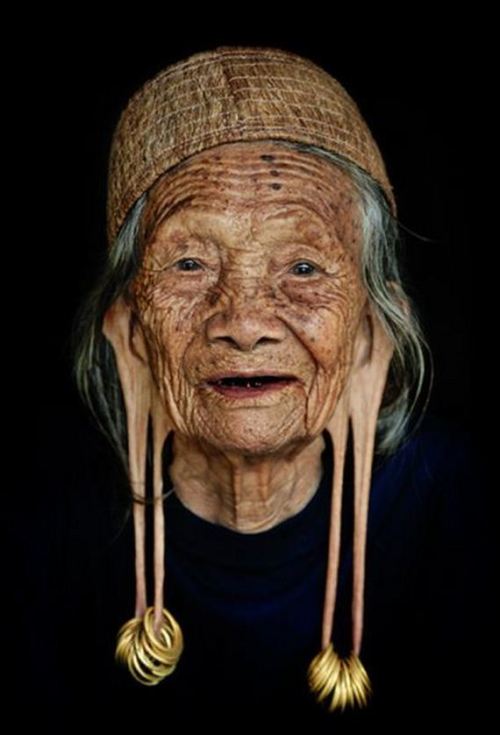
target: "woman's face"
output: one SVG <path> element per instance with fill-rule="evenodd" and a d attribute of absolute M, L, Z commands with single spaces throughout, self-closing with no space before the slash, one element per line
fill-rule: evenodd
<path fill-rule="evenodd" d="M 153 378 L 176 431 L 195 440 L 219 448 L 258 456 L 306 444 L 319 434 L 331 416 L 349 373 L 354 339 L 366 300 L 359 267 L 361 233 L 356 194 L 347 174 L 321 158 L 269 141 L 224 144 L 192 156 L 181 166 L 160 178 L 150 190 L 141 228 L 144 247 L 142 266 L 131 288 L 133 308 L 142 328 Z M 283 378 L 247 389 L 247 380 L 215 382 L 224 376 L 250 373 Z"/>

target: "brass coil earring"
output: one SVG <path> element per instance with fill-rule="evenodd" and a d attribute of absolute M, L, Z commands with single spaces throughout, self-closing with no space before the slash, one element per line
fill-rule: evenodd
<path fill-rule="evenodd" d="M 116 660 L 127 666 L 130 672 L 139 683 L 150 686 L 156 685 L 165 677 L 173 672 L 182 653 L 184 644 L 181 628 L 170 612 L 163 608 L 162 613 L 163 619 L 159 632 L 159 638 L 155 635 L 153 623 L 154 607 L 147 607 L 143 618 L 136 617 L 126 622 L 120 629 L 117 636 L 118 641 L 115 656 Z"/>
<path fill-rule="evenodd" d="M 318 703 L 330 697 L 328 708 L 330 712 L 336 709 L 344 710 L 346 706 L 357 706 L 362 707 L 366 706 L 368 698 L 372 691 L 368 675 L 358 656 L 353 651 L 348 658 L 342 658 L 334 651 L 332 642 L 328 647 L 315 656 L 308 669 L 308 683 L 311 690 L 315 695 Z"/>

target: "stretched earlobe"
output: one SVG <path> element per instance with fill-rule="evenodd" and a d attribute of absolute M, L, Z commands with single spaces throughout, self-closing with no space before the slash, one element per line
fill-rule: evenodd
<path fill-rule="evenodd" d="M 134 530 L 136 546 L 136 602 L 135 613 L 136 617 L 143 617 L 146 607 L 145 554 L 145 517 L 143 501 L 145 497 L 147 436 L 151 398 L 151 389 L 148 368 L 131 350 L 131 311 L 123 298 L 118 298 L 107 311 L 103 323 L 103 332 L 113 348 L 124 400 L 127 418 L 129 478 L 134 500 Z"/>
<path fill-rule="evenodd" d="M 394 348 L 392 341 L 375 315 L 367 311 L 360 325 L 354 347 L 351 373 L 327 428 L 331 436 L 334 450 L 334 461 L 327 575 L 323 616 L 322 649 L 310 664 L 308 671 L 309 687 L 320 703 L 328 697 L 330 711 L 347 706 L 365 706 L 371 693 L 369 677 L 359 658 L 362 638 L 364 589 L 365 557 L 369 496 L 377 419 Z M 349 420 L 352 426 L 354 455 L 354 524 L 353 557 L 352 648 L 349 658 L 341 659 L 335 651 L 331 640 L 335 607 L 341 532 L 341 513 L 344 467 L 349 425 Z"/>
<path fill-rule="evenodd" d="M 162 452 L 167 435 L 172 428 L 157 394 L 148 364 L 146 350 L 141 330 L 137 329 L 130 308 L 123 298 L 119 298 L 109 308 L 103 321 L 103 333 L 113 347 L 127 415 L 128 454 L 129 458 L 129 480 L 133 494 L 133 517 L 134 523 L 136 591 L 135 616 L 120 628 L 115 656 L 117 660 L 127 666 L 135 679 L 146 685 L 155 685 L 173 671 L 183 650 L 183 638 L 181 629 L 171 614 L 163 607 L 164 595 L 164 534 Z M 154 532 L 154 607 L 147 607 L 145 561 L 145 532 L 146 464 L 149 420 L 152 424 L 153 458 Z"/>

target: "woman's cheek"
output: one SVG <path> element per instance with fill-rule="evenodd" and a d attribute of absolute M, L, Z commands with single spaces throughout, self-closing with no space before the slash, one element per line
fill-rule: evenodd
<path fill-rule="evenodd" d="M 303 334 L 305 340 L 317 361 L 323 368 L 328 370 L 339 358 L 351 342 L 354 323 L 354 316 L 352 308 L 347 299 L 336 296 L 328 301 L 324 301 L 308 311 L 307 319 L 304 319 L 304 310 L 297 310 L 296 314 L 298 318 L 296 322 Z"/>

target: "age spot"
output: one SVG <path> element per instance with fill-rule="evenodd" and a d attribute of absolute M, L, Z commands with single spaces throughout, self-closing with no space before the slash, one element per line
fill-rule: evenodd
<path fill-rule="evenodd" d="M 282 185 L 278 183 L 272 183 L 271 185 L 270 183 L 270 188 L 277 190 L 281 189 L 282 187 Z"/>

